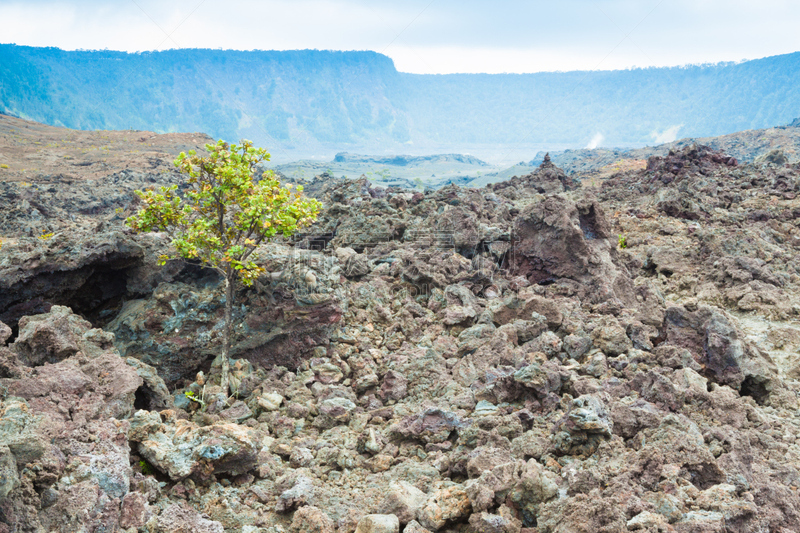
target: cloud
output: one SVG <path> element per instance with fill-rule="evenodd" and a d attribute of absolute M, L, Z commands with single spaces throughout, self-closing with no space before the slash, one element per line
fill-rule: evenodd
<path fill-rule="evenodd" d="M 679 125 L 674 125 L 660 132 L 654 130 L 650 135 L 653 139 L 656 144 L 660 144 L 669 143 L 675 141 L 677 138 L 679 130 L 683 127 L 683 123 Z"/>
<path fill-rule="evenodd" d="M 97 0 L 0 0 L 0 18 L 3 22 L 2 42 L 38 46 L 136 51 L 183 47 L 278 50 L 296 49 L 375 50 L 393 58 L 400 71 L 416 73 L 483 72 L 487 73 L 617 69 L 639 66 L 664 66 L 739 60 L 793 52 L 797 50 L 795 22 L 800 19 L 800 3 L 783 0 L 702 0 L 641 1 L 623 0 L 564 0 L 560 2 L 520 2 L 516 0 L 497 0 L 489 4 L 475 0 L 411 0 L 402 3 L 395 0 L 230 0 L 224 3 L 195 0 L 137 0 L 133 2 L 104 2 Z"/>
<path fill-rule="evenodd" d="M 605 137 L 602 133 L 598 132 L 592 138 L 586 146 L 587 149 L 593 149 L 597 148 L 600 143 L 602 143 Z"/>

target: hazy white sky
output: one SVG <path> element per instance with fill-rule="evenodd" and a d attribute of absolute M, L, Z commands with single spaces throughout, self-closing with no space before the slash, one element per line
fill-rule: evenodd
<path fill-rule="evenodd" d="M 135 51 L 175 48 L 375 50 L 391 57 L 399 71 L 420 73 L 485 72 L 533 72 L 547 70 L 612 69 L 742 60 L 800 51 L 800 2 L 791 0 L 562 0 L 549 2 L 498 0 L 263 0 L 119 0 L 104 2 L 97 0 L 0 0 L 0 42 L 38 46 Z"/>

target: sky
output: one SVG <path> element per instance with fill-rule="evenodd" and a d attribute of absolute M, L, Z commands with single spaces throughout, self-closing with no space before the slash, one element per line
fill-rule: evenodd
<path fill-rule="evenodd" d="M 182 48 L 203 48 L 279 50 L 296 49 L 373 50 L 391 57 L 399 71 L 414 73 L 521 73 L 545 71 L 604 70 L 738 61 L 800 51 L 800 3 L 795 0 L 567 0 L 552 1 L 468 0 L 217 0 L 0 0 L 0 42 L 34 46 L 53 46 L 65 49 L 104 49 L 134 52 Z"/>

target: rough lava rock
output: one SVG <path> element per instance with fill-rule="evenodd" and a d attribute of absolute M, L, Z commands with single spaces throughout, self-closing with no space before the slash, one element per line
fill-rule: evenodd
<path fill-rule="evenodd" d="M 154 264 L 164 236 L 130 236 L 120 223 L 136 206 L 129 187 L 174 182 L 176 176 L 129 172 L 108 177 L 104 187 L 119 187 L 119 194 L 99 194 L 55 178 L 28 186 L 0 183 L 0 195 L 12 207 L 0 214 L 0 230 L 21 237 L 3 243 L 0 270 L 3 299 L 0 329 L 0 532 L 80 531 L 277 533 L 374 531 L 496 533 L 800 531 L 800 424 L 798 415 L 800 326 L 800 165 L 739 162 L 701 146 L 676 146 L 672 153 L 594 176 L 566 175 L 547 161 L 533 175 L 479 189 L 450 186 L 424 192 L 376 187 L 367 180 L 319 178 L 305 189 L 325 202 L 319 222 L 291 240 L 261 246 L 255 257 L 267 270 L 251 288 L 237 288 L 230 391 L 219 389 L 222 296 L 218 278 L 193 265 Z"/>

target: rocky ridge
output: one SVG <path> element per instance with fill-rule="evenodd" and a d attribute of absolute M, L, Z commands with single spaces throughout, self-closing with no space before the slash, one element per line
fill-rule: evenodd
<path fill-rule="evenodd" d="M 800 159 L 800 119 L 795 119 L 790 125 L 742 131 L 716 137 L 694 138 L 682 138 L 671 142 L 639 148 L 597 148 L 571 149 L 551 153 L 554 162 L 568 173 L 591 178 L 602 178 L 623 170 L 642 167 L 649 157 L 656 156 L 664 157 L 671 151 L 679 151 L 696 144 L 706 146 L 722 152 L 743 162 L 760 162 L 773 157 L 780 151 L 783 163 L 796 162 Z M 544 154 L 540 152 L 527 165 L 535 166 L 542 162 Z"/>
<path fill-rule="evenodd" d="M 316 180 L 306 188 L 326 205 L 317 225 L 292 242 L 274 242 L 258 251 L 267 273 L 250 289 L 238 291 L 233 396 L 225 397 L 217 387 L 222 293 L 218 280 L 194 265 L 171 264 L 162 270 L 153 264 L 164 236 L 131 236 L 120 223 L 137 206 L 128 192 L 104 203 L 106 185 L 125 192 L 157 178 L 144 172 L 97 182 L 97 189 L 6 183 L 2 195 L 34 194 L 50 213 L 19 208 L 3 211 L 2 232 L 20 235 L 0 250 L 0 280 L 3 284 L 0 390 L 0 531 L 236 532 L 489 533 L 800 531 L 800 424 L 797 420 L 800 367 L 800 271 L 800 166 L 782 163 L 744 164 L 704 146 L 691 146 L 648 161 L 646 168 L 618 173 L 597 188 L 578 183 L 549 162 L 529 176 L 475 190 L 453 186 L 425 193 L 375 186 L 366 180 Z M 99 206 L 49 239 L 39 239 L 57 212 L 68 219 L 88 193 Z M 100 294 L 87 303 L 80 298 L 92 287 Z"/>

